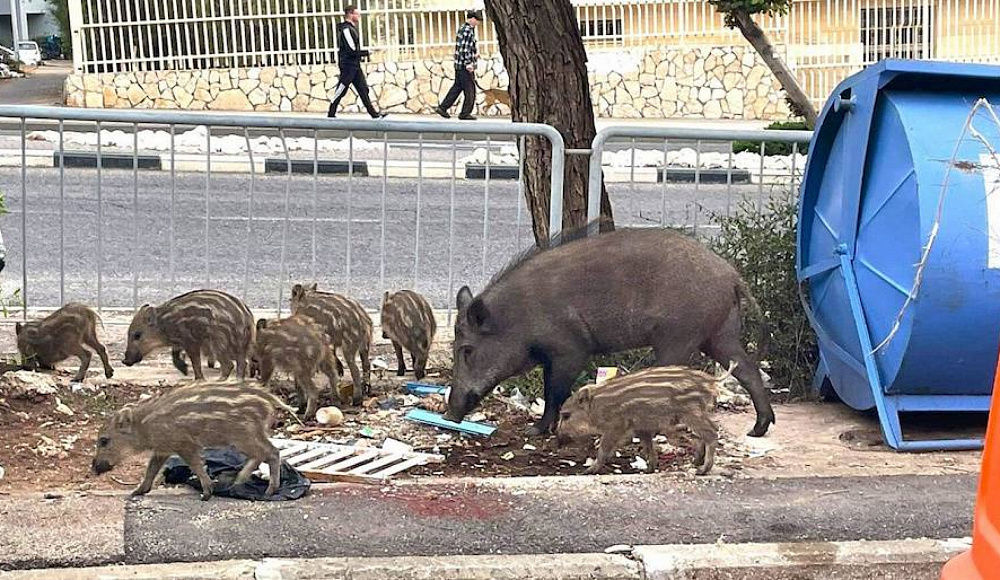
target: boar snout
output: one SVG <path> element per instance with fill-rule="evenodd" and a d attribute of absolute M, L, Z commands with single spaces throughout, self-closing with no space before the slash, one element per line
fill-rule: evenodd
<path fill-rule="evenodd" d="M 94 459 L 91 466 L 92 470 L 95 474 L 99 475 L 103 474 L 112 470 L 113 466 L 106 460 L 102 460 Z"/>
<path fill-rule="evenodd" d="M 143 357 L 142 353 L 135 351 L 130 350 L 126 350 L 126 352 L 121 362 L 126 366 L 132 366 L 142 361 Z"/>
<path fill-rule="evenodd" d="M 465 416 L 469 414 L 478 404 L 484 396 L 471 389 L 458 389 L 453 386 L 450 391 L 448 401 L 448 408 L 444 416 L 445 419 L 455 422 L 461 422 Z"/>

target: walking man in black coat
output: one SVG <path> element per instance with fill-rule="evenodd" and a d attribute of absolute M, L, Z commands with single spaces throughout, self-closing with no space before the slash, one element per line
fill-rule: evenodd
<path fill-rule="evenodd" d="M 467 20 L 459 30 L 456 37 L 455 64 L 455 82 L 443 100 L 434 111 L 445 119 L 450 118 L 449 110 L 456 102 L 460 94 L 464 94 L 463 103 L 459 118 L 465 120 L 475 120 L 472 114 L 475 103 L 475 85 L 474 74 L 478 58 L 477 42 L 475 35 L 475 29 L 482 16 L 480 10 L 470 10 L 466 12 Z"/>
<path fill-rule="evenodd" d="M 340 76 L 333 99 L 328 110 L 328 117 L 335 117 L 338 108 L 349 87 L 353 85 L 362 103 L 371 117 L 377 119 L 385 117 L 387 113 L 376 111 L 369 97 L 369 88 L 361 64 L 362 59 L 370 56 L 370 51 L 360 49 L 360 36 L 357 26 L 360 20 L 360 12 L 356 6 L 348 5 L 345 9 L 345 20 L 337 25 L 338 61 L 340 72 Z"/>

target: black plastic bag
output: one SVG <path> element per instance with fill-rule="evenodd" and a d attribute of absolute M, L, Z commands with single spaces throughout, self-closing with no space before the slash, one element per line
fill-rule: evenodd
<path fill-rule="evenodd" d="M 281 460 L 281 480 L 277 491 L 272 497 L 266 494 L 268 481 L 255 474 L 246 483 L 236 486 L 230 485 L 246 461 L 246 456 L 230 447 L 205 449 L 202 453 L 208 475 L 213 480 L 213 495 L 258 501 L 286 501 L 299 499 L 308 492 L 311 482 L 286 462 Z M 201 492 L 200 482 L 186 463 L 177 456 L 171 456 L 167 461 L 164 472 L 164 482 L 170 484 L 186 484 Z"/>

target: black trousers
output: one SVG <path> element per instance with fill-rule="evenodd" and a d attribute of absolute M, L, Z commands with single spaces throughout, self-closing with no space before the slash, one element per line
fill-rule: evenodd
<path fill-rule="evenodd" d="M 460 116 L 465 117 L 472 114 L 475 103 L 475 89 L 476 87 L 473 74 L 463 67 L 456 70 L 454 84 L 446 95 L 444 99 L 440 104 L 440 108 L 447 111 L 455 104 L 460 94 L 464 93 L 464 97 Z"/>
<path fill-rule="evenodd" d="M 340 103 L 343 98 L 346 94 L 349 87 L 353 85 L 363 105 L 371 116 L 375 117 L 378 113 L 373 106 L 369 96 L 369 90 L 364 73 L 361 68 L 360 64 L 345 64 L 341 66 L 340 75 L 333 100 L 328 111 L 328 116 L 335 116 Z"/>

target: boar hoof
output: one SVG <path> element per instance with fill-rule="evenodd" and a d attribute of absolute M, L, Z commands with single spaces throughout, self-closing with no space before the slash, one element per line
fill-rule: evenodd
<path fill-rule="evenodd" d="M 132 497 L 137 497 L 145 495 L 150 491 L 141 487 L 139 487 L 135 489 L 130 493 L 131 498 Z"/>
<path fill-rule="evenodd" d="M 530 437 L 536 437 L 541 436 L 547 434 L 551 430 L 549 427 L 540 425 L 537 423 L 529 427 L 524 430 L 524 435 Z"/>
<path fill-rule="evenodd" d="M 114 372 L 113 369 L 109 368 L 105 371 L 106 378 L 111 378 L 114 376 Z"/>
<path fill-rule="evenodd" d="M 600 468 L 595 464 L 588 468 L 582 472 L 586 475 L 594 475 L 598 473 Z"/>
<path fill-rule="evenodd" d="M 206 490 L 201 493 L 201 501 L 207 501 L 211 499 L 212 495 L 212 491 L 210 490 Z"/>
<path fill-rule="evenodd" d="M 405 370 L 403 369 L 398 369 L 396 375 L 399 376 L 404 376 L 405 374 Z"/>
<path fill-rule="evenodd" d="M 747 435 L 751 437 L 763 437 L 767 432 L 770 424 L 774 422 L 773 418 L 767 418 L 763 420 L 758 420 L 753 429 L 749 431 Z"/>

